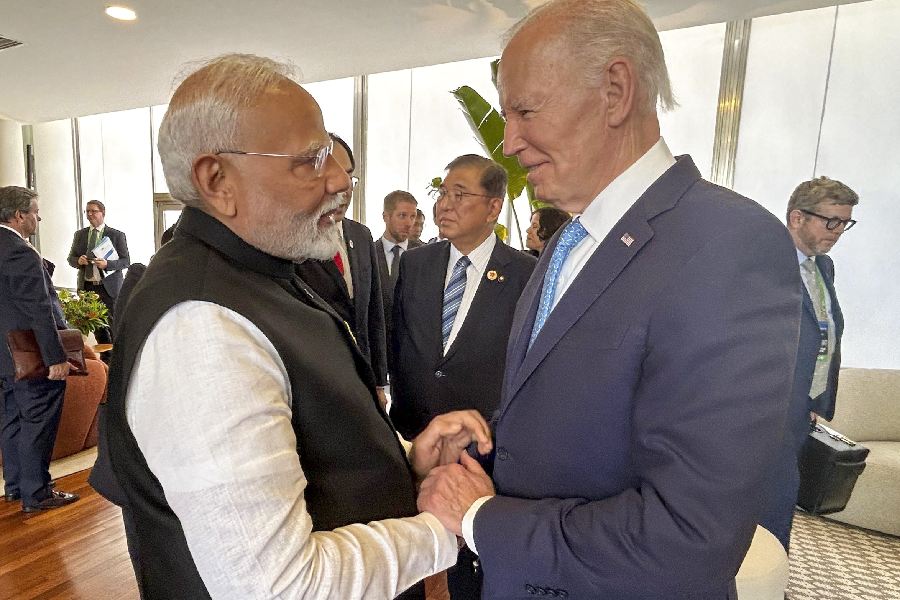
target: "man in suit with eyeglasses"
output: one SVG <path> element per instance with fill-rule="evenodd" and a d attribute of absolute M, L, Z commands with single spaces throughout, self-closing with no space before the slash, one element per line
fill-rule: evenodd
<path fill-rule="evenodd" d="M 353 330 L 361 353 L 369 360 L 376 378 L 377 394 L 383 408 L 386 404 L 385 389 L 387 382 L 386 334 L 382 292 L 375 249 L 371 231 L 364 225 L 345 216 L 359 178 L 353 175 L 356 163 L 351 148 L 341 137 L 331 132 L 331 137 L 334 142 L 333 157 L 351 178 L 351 189 L 344 193 L 340 208 L 341 214 L 335 218 L 341 244 L 333 259 L 324 261 L 306 260 L 297 264 L 298 274 L 325 300 L 331 305 Z"/>
<path fill-rule="evenodd" d="M 793 517 L 799 486 L 798 458 L 817 415 L 830 420 L 834 414 L 841 354 L 841 339 L 844 327 L 844 320 L 835 290 L 835 273 L 833 261 L 827 254 L 845 232 L 856 224 L 851 215 L 859 200 L 858 194 L 842 182 L 824 176 L 798 184 L 790 198 L 787 209 L 787 226 L 795 245 L 800 266 L 803 305 L 796 368 L 780 458 L 768 486 L 769 504 L 760 522 L 762 526 L 771 531 L 788 551 Z"/>
<path fill-rule="evenodd" d="M 105 224 L 105 206 L 100 200 L 91 200 L 86 205 L 85 212 L 89 225 L 75 233 L 68 258 L 69 265 L 78 269 L 77 289 L 97 293 L 101 301 L 107 307 L 110 326 L 99 329 L 95 332 L 96 342 L 107 344 L 113 342 L 112 332 L 113 328 L 115 302 L 124 281 L 123 272 L 130 264 L 130 260 L 126 237 L 124 233 Z M 104 239 L 108 237 L 117 255 L 116 258 L 97 256 L 93 251 Z"/>

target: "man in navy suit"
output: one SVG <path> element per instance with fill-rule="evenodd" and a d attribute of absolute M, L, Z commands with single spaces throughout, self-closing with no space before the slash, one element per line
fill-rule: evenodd
<path fill-rule="evenodd" d="M 795 245 L 803 283 L 801 287 L 803 302 L 797 363 L 780 461 L 771 474 L 770 503 L 760 522 L 767 529 L 777 536 L 787 551 L 789 547 L 791 527 L 799 486 L 798 458 L 817 414 L 829 420 L 833 418 L 840 365 L 840 351 L 844 322 L 834 287 L 834 263 L 827 255 L 842 234 L 853 226 L 852 211 L 859 201 L 858 195 L 843 183 L 823 176 L 800 184 L 791 195 L 787 209 L 787 226 Z"/>
<path fill-rule="evenodd" d="M 510 334 L 502 400 L 494 421 L 493 483 L 473 458 L 433 470 L 421 487 L 418 507 L 432 512 L 478 554 L 484 570 L 484 598 L 499 599 L 537 596 L 631 599 L 720 599 L 736 597 L 734 578 L 752 540 L 762 505 L 762 484 L 781 438 L 796 358 L 800 308 L 796 255 L 784 225 L 756 203 L 703 180 L 689 156 L 674 158 L 661 138 L 656 108 L 674 105 L 660 41 L 650 19 L 633 0 L 555 0 L 536 9 L 514 27 L 499 64 L 500 102 L 507 119 L 503 152 L 518 156 L 538 197 L 576 216 L 551 239 L 519 301 Z"/>
<path fill-rule="evenodd" d="M 378 399 L 383 408 L 386 403 L 385 388 L 387 384 L 387 372 L 385 316 L 375 247 L 370 230 L 363 224 L 343 216 L 336 224 L 342 242 L 339 252 L 330 261 L 305 260 L 297 265 L 298 274 L 311 287 L 346 321 L 353 331 L 360 352 L 369 362 L 375 375 Z M 353 191 L 359 180 L 352 174 L 355 170 L 355 160 L 349 145 L 341 138 L 332 132 L 331 137 L 335 143 L 332 156 L 350 177 L 352 188 L 344 194 L 340 208 L 345 214 Z"/>
<path fill-rule="evenodd" d="M 507 173 L 497 162 L 472 154 L 458 157 L 449 164 L 437 202 L 437 221 L 445 241 L 430 244 L 403 254 L 394 299 L 392 395 L 391 417 L 396 428 L 406 439 L 413 440 L 434 417 L 445 412 L 475 408 L 488 420 L 499 404 L 507 344 L 515 306 L 536 264 L 534 258 L 512 249 L 495 236 L 494 229 L 506 195 Z M 453 600 L 480 598 L 480 570 L 475 556 L 463 548 L 456 566 L 448 572 L 449 589 Z"/>
<path fill-rule="evenodd" d="M 98 200 L 92 200 L 87 203 L 85 212 L 90 226 L 77 231 L 74 235 L 68 259 L 69 265 L 78 269 L 77 284 L 78 290 L 91 291 L 96 292 L 101 300 L 107 307 L 110 326 L 96 330 L 95 335 L 99 343 L 112 343 L 112 334 L 115 302 L 124 281 L 123 272 L 131 263 L 125 234 L 105 224 L 105 205 Z M 92 251 L 105 237 L 109 238 L 119 257 L 108 260 L 94 255 Z"/>
<path fill-rule="evenodd" d="M 0 336 L 0 387 L 3 401 L 1 446 L 2 450 L 6 501 L 22 500 L 23 512 L 36 512 L 64 506 L 78 500 L 78 495 L 53 490 L 50 484 L 49 463 L 58 428 L 69 367 L 56 330 L 68 327 L 51 280 L 39 254 L 27 240 L 34 234 L 40 220 L 37 194 L 25 188 L 10 186 L 0 188 Z M 15 381 L 15 368 L 6 340 L 7 333 L 14 330 L 33 330 L 44 362 L 49 368 L 49 376 L 43 379 Z"/>

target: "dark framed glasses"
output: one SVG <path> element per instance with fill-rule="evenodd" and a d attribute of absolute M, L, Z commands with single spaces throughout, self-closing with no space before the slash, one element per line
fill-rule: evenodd
<path fill-rule="evenodd" d="M 852 228 L 857 222 L 855 219 L 842 219 L 838 217 L 830 217 L 816 213 L 815 212 L 803 209 L 798 209 L 800 212 L 816 217 L 825 221 L 825 226 L 827 230 L 832 231 L 837 229 L 843 226 L 843 231 L 846 231 Z"/>

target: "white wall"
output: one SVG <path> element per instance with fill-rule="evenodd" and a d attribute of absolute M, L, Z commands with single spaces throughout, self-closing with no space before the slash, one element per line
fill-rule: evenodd
<path fill-rule="evenodd" d="M 26 185 L 26 174 L 23 147 L 23 139 L 21 125 L 15 121 L 0 119 L 0 186 L 8 186 L 13 185 L 22 186 Z"/>
<path fill-rule="evenodd" d="M 33 135 L 35 159 L 36 190 L 39 195 L 41 217 L 39 247 L 42 255 L 56 265 L 53 280 L 56 286 L 75 288 L 78 272 L 66 263 L 74 233 L 78 226 L 78 213 L 74 180 L 74 160 L 72 140 L 72 125 L 70 119 L 33 125 Z"/>

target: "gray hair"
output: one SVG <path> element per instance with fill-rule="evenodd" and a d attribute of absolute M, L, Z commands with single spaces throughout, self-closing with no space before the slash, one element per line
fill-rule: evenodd
<path fill-rule="evenodd" d="M 826 203 L 836 205 L 843 205 L 856 206 L 859 202 L 859 195 L 842 182 L 823 176 L 801 183 L 794 190 L 788 202 L 787 213 L 788 219 L 792 210 L 802 210 L 815 211 L 820 203 Z"/>
<path fill-rule="evenodd" d="M 12 221 L 15 217 L 16 212 L 29 213 L 33 200 L 39 195 L 35 192 L 26 188 L 17 186 L 7 186 L 5 187 L 0 187 L 0 222 L 5 223 Z"/>
<path fill-rule="evenodd" d="M 171 196 L 188 206 L 202 207 L 202 200 L 192 181 L 192 164 L 198 155 L 237 147 L 242 110 L 252 106 L 266 91 L 287 81 L 294 81 L 294 66 L 267 58 L 246 54 L 226 54 L 210 60 L 189 74 L 176 89 L 160 127 L 158 145 L 161 161 Z"/>
<path fill-rule="evenodd" d="M 659 36 L 650 18 L 635 0 L 553 0 L 534 9 L 510 29 L 504 36 L 505 44 L 522 29 L 531 25 L 545 26 L 554 21 L 556 26 L 551 29 L 560 42 L 565 43 L 587 86 L 596 86 L 602 81 L 602 75 L 612 58 L 619 56 L 629 58 L 634 64 L 638 80 L 639 106 L 653 114 L 658 106 L 666 111 L 674 109 L 677 105 L 672 89 Z"/>

